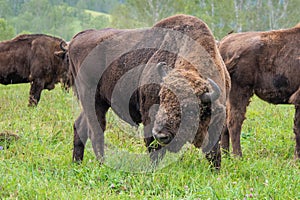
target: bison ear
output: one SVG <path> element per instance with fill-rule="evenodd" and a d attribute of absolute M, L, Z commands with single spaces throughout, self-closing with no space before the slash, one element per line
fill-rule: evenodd
<path fill-rule="evenodd" d="M 171 71 L 171 68 L 164 62 L 160 62 L 156 65 L 157 71 L 158 69 L 158 73 L 162 79 L 163 78 Z"/>
<path fill-rule="evenodd" d="M 55 56 L 56 56 L 60 58 L 64 59 L 66 52 L 64 51 L 56 51 L 54 52 Z"/>

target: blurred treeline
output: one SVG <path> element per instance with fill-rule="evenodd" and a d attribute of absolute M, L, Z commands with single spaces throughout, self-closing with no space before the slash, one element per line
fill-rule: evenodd
<path fill-rule="evenodd" d="M 300 0 L 0 0 L 0 40 L 9 39 L 21 33 L 44 33 L 54 35 L 69 40 L 78 32 L 85 29 L 94 28 L 98 29 L 107 27 L 122 28 L 132 28 L 149 27 L 161 19 L 174 14 L 183 13 L 197 16 L 208 24 L 217 39 L 221 39 L 229 32 L 256 31 L 287 28 L 294 26 L 300 22 Z"/>

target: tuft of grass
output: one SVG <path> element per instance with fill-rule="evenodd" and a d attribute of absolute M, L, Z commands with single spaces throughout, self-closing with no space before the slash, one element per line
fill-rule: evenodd
<path fill-rule="evenodd" d="M 76 98 L 71 93 L 65 93 L 58 87 L 51 91 L 43 91 L 40 103 L 35 109 L 27 107 L 28 100 L 29 84 L 0 86 L 0 132 L 10 132 L 18 135 L 19 139 L 11 142 L 8 149 L 0 149 L 0 199 L 7 199 L 150 199 L 296 199 L 300 199 L 300 191 L 298 187 L 300 183 L 300 162 L 293 160 L 294 147 L 293 120 L 294 111 L 293 106 L 285 105 L 274 106 L 261 101 L 255 97 L 248 108 L 247 117 L 243 126 L 241 141 L 244 155 L 241 159 L 231 157 L 223 157 L 221 171 L 217 173 L 212 171 L 200 150 L 190 145 L 186 145 L 182 154 L 162 167 L 145 169 L 150 160 L 142 139 L 142 127 L 138 129 L 129 126 L 116 117 L 112 112 L 108 113 L 107 130 L 105 134 L 106 140 L 106 157 L 105 164 L 101 166 L 96 160 L 89 140 L 86 146 L 85 157 L 81 165 L 72 163 L 73 133 L 73 123 L 80 111 Z M 174 158 L 176 154 L 168 153 L 167 158 Z M 135 153 L 144 157 L 134 157 Z M 117 150 L 118 154 L 113 154 L 113 150 Z M 141 170 L 135 172 L 131 169 Z"/>

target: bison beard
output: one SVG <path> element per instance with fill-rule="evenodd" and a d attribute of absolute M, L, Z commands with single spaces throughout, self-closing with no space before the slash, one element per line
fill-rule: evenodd
<path fill-rule="evenodd" d="M 295 158 L 300 158 L 300 111 L 299 107 L 300 99 L 300 72 L 299 68 L 300 42 L 300 27 L 299 24 L 297 26 L 289 29 L 278 30 L 263 32 L 250 32 L 231 34 L 222 39 L 219 44 L 219 49 L 231 77 L 232 83 L 232 89 L 229 94 L 228 125 L 228 129 L 222 138 L 222 146 L 228 153 L 229 149 L 229 135 L 232 143 L 233 155 L 242 156 L 242 152 L 240 142 L 240 137 L 242 124 L 245 118 L 246 111 L 250 98 L 255 94 L 264 101 L 275 104 L 294 104 L 296 110 L 294 120 L 294 131 L 296 140 L 295 153 Z"/>
<path fill-rule="evenodd" d="M 189 142 L 195 145 L 195 147 L 200 148 L 207 134 L 211 118 L 211 104 L 215 102 L 219 97 L 221 92 L 219 87 L 210 78 L 207 82 L 192 65 L 179 66 L 173 70 L 164 70 L 167 68 L 159 63 L 158 65 L 158 69 L 163 77 L 162 87 L 159 93 L 160 101 L 160 105 L 154 121 L 153 134 L 154 137 L 161 145 L 166 146 L 166 149 L 172 152 L 178 152 L 185 143 Z M 220 163 L 216 157 L 221 157 L 217 143 L 213 158 L 215 159 L 210 159 L 216 168 L 220 168 Z M 213 88 L 213 92 L 209 92 L 210 84 Z"/>
<path fill-rule="evenodd" d="M 201 109 L 201 115 L 195 117 L 199 119 L 199 124 L 193 125 L 200 128 L 195 140 L 185 138 L 184 142 L 190 141 L 197 147 L 201 147 L 203 138 L 207 133 L 210 120 L 210 109 L 219 109 L 225 112 L 224 106 L 227 92 L 230 86 L 230 80 L 216 46 L 215 41 L 208 27 L 200 20 L 194 17 L 185 15 L 177 15 L 163 20 L 150 29 L 140 30 L 117 30 L 113 29 L 93 30 L 88 30 L 75 35 L 71 41 L 69 47 L 70 68 L 75 82 L 74 88 L 83 107 L 83 111 L 74 123 L 74 140 L 73 161 L 79 161 L 83 160 L 84 147 L 88 137 L 90 137 L 95 155 L 102 163 L 104 155 L 104 133 L 106 126 L 106 120 L 105 115 L 110 107 L 122 119 L 132 125 L 144 124 L 144 139 L 151 157 L 155 159 L 159 157 L 158 153 L 162 146 L 154 147 L 149 145 L 155 140 L 152 133 L 154 122 L 151 118 L 155 118 L 156 111 L 152 109 L 153 105 L 164 102 L 164 90 L 160 90 L 161 77 L 159 73 L 159 67 L 155 64 L 162 61 L 185 77 L 191 84 L 194 80 L 196 84 L 188 86 L 194 89 L 193 94 L 200 97 L 192 103 Z M 219 170 L 221 159 L 218 143 L 217 139 L 207 154 L 214 167 Z M 208 90 L 214 87 L 210 82 L 203 78 L 209 75 L 220 88 L 221 94 L 212 108 L 210 98 L 214 98 Z M 177 38 L 172 35 L 172 31 L 188 36 L 203 49 L 198 52 L 194 49 L 189 49 L 182 38 Z M 177 55 L 184 49 L 187 58 L 202 66 L 201 70 Z M 218 116 L 211 119 L 211 123 L 223 126 L 224 121 Z M 121 49 L 132 49 L 114 59 L 112 55 Z M 201 55 L 204 49 L 213 62 L 203 62 L 205 55 Z M 120 88 L 116 87 L 120 80 L 124 81 Z M 172 48 L 177 51 L 170 52 L 164 49 Z M 126 103 L 127 95 L 131 96 L 130 101 Z M 128 88 L 138 88 L 134 91 L 128 91 Z M 169 113 L 176 114 L 178 108 Z M 221 130 L 215 129 L 219 137 Z M 126 109 L 128 105 L 130 109 L 128 114 Z M 215 66 L 217 70 L 210 72 Z M 130 76 L 124 79 L 128 73 Z M 115 38 L 122 38 L 121 41 Z M 201 101 L 201 97 L 206 100 Z"/>
<path fill-rule="evenodd" d="M 66 44 L 66 42 L 59 38 L 41 34 L 36 34 L 28 35 L 27 34 L 18 36 L 11 40 L 0 42 L 0 83 L 5 85 L 10 84 L 27 83 L 31 83 L 29 102 L 29 106 L 36 106 L 39 102 L 41 93 L 43 89 L 53 90 L 55 83 L 61 82 L 68 89 L 67 81 L 68 83 L 68 63 L 65 54 L 67 53 L 60 48 Z"/>

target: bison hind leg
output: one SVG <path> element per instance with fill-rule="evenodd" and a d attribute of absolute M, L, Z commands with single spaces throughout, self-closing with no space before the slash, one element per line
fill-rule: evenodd
<path fill-rule="evenodd" d="M 33 106 L 37 106 L 38 103 L 40 99 L 41 93 L 44 88 L 44 83 L 45 85 L 44 81 L 37 79 L 36 79 L 32 81 L 30 91 L 29 102 L 28 106 L 33 107 Z"/>
<path fill-rule="evenodd" d="M 295 148 L 295 159 L 299 159 L 300 161 L 300 106 L 298 105 L 296 105 L 295 108 L 296 109 L 294 119 L 294 131 L 296 143 Z"/>
<path fill-rule="evenodd" d="M 75 122 L 73 127 L 74 129 L 74 137 L 73 146 L 74 144 L 73 151 L 73 162 L 78 162 L 80 163 L 83 159 L 85 146 L 88 136 L 88 131 L 87 122 L 85 118 L 83 113 L 82 112 Z"/>

